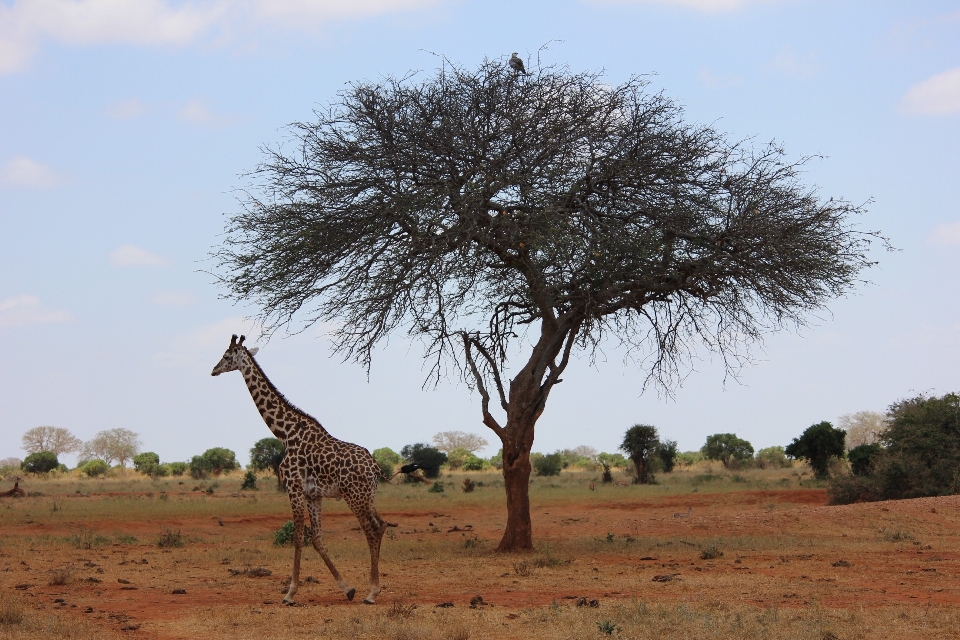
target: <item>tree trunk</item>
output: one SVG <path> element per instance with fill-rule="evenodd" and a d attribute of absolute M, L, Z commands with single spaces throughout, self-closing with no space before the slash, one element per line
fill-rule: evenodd
<path fill-rule="evenodd" d="M 529 449 L 517 452 L 512 456 L 507 456 L 507 448 L 505 445 L 503 460 L 503 473 L 506 491 L 507 509 L 508 514 L 506 528 L 497 551 L 516 551 L 533 549 L 532 536 L 532 525 L 530 513 L 529 484 L 531 469 Z"/>

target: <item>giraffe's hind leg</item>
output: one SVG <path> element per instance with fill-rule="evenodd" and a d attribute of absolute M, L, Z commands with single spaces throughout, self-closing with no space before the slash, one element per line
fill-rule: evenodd
<path fill-rule="evenodd" d="M 355 595 L 356 590 L 352 587 L 343 579 L 330 558 L 323 544 L 322 537 L 321 521 L 322 517 L 321 499 L 317 499 L 309 501 L 307 506 L 311 523 L 313 530 L 313 538 L 312 543 L 315 550 L 319 553 L 340 589 L 344 592 L 348 599 L 352 601 Z"/>
<path fill-rule="evenodd" d="M 375 604 L 376 598 L 381 592 L 379 579 L 380 575 L 379 568 L 379 557 L 382 538 L 388 525 L 377 513 L 371 504 L 368 513 L 358 516 L 367 539 L 371 557 L 370 578 L 370 592 L 363 602 L 367 604 Z"/>

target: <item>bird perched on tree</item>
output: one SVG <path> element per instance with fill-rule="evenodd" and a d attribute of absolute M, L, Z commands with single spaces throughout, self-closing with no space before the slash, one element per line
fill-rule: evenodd
<path fill-rule="evenodd" d="M 509 60 L 509 66 L 517 72 L 526 75 L 527 73 L 525 70 L 524 64 L 522 59 L 518 57 L 517 52 L 513 52 L 511 57 Z"/>

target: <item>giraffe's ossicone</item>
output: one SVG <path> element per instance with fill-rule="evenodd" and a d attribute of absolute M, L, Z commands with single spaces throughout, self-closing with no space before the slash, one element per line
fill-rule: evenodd
<path fill-rule="evenodd" d="M 333 438 L 317 420 L 291 404 L 271 383 L 253 357 L 258 349 L 243 347 L 245 337 L 233 335 L 229 347 L 210 375 L 237 370 L 241 372 L 254 402 L 268 428 L 285 445 L 285 455 L 280 467 L 281 477 L 289 496 L 294 522 L 294 561 L 291 581 L 283 603 L 291 604 L 299 586 L 299 574 L 305 515 L 309 515 L 313 533 L 312 544 L 349 600 L 354 599 L 355 589 L 344 581 L 331 560 L 322 542 L 321 513 L 321 498 L 343 498 L 357 518 L 367 540 L 371 556 L 370 591 L 364 602 L 372 605 L 381 589 L 379 581 L 379 554 L 382 538 L 387 527 L 392 526 L 378 515 L 374 503 L 378 480 L 381 476 L 380 467 L 368 451 L 362 447 Z"/>

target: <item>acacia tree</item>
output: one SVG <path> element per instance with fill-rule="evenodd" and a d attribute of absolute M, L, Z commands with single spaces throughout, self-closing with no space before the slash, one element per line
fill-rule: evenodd
<path fill-rule="evenodd" d="M 471 69 L 446 64 L 431 77 L 409 76 L 351 84 L 311 121 L 290 125 L 291 143 L 267 149 L 227 226 L 224 243 L 216 252 L 218 278 L 228 298 L 257 304 L 265 330 L 331 321 L 334 351 L 369 367 L 374 348 L 396 329 L 423 340 L 436 382 L 450 364 L 479 393 L 482 421 L 502 443 L 508 516 L 499 550 L 531 549 L 533 542 L 528 491 L 535 426 L 575 349 L 589 352 L 608 336 L 641 355 L 648 381 L 671 390 L 701 344 L 721 354 L 731 370 L 746 362 L 749 345 L 767 331 L 801 323 L 808 313 L 851 288 L 868 262 L 867 247 L 878 234 L 858 231 L 849 220 L 861 208 L 841 200 L 825 199 L 799 181 L 802 160 L 790 163 L 776 144 L 755 150 L 708 126 L 684 123 L 681 108 L 662 95 L 648 93 L 642 77 L 612 87 L 600 74 L 545 66 L 520 76 L 495 59 Z"/>
<path fill-rule="evenodd" d="M 76 452 L 80 450 L 83 444 L 81 440 L 75 436 L 67 428 L 48 426 L 39 426 L 27 430 L 22 437 L 22 448 L 29 454 L 44 451 L 50 451 L 58 457 L 64 454 Z"/>
<path fill-rule="evenodd" d="M 487 440 L 478 435 L 459 431 L 449 431 L 435 434 L 432 438 L 432 442 L 437 449 L 448 454 L 457 449 L 463 449 L 471 453 L 475 453 L 488 445 Z"/>
<path fill-rule="evenodd" d="M 116 428 L 98 432 L 92 439 L 83 445 L 81 457 L 88 460 L 93 459 L 101 459 L 109 464 L 116 460 L 120 466 L 125 467 L 126 461 L 131 460 L 140 450 L 139 434 L 125 428 Z"/>

